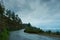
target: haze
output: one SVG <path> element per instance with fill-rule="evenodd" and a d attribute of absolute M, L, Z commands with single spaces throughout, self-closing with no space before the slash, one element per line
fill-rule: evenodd
<path fill-rule="evenodd" d="M 54 29 L 55 31 L 55 29 L 60 30 L 60 0 L 3 0 L 4 2 L 4 6 L 5 4 L 6 9 L 11 9 L 9 10 L 15 11 L 16 15 L 17 13 L 21 19 L 23 23 L 31 23 L 31 25 L 32 25 L 39 28 L 44 29 L 52 29 L 50 30 Z"/>

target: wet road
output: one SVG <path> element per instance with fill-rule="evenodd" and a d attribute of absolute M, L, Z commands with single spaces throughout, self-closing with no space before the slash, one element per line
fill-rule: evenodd
<path fill-rule="evenodd" d="M 25 33 L 23 29 L 22 30 L 11 32 L 10 33 L 9 40 L 60 40 L 60 38 L 56 38 L 52 37 L 54 38 L 45 36 L 34 34 Z"/>

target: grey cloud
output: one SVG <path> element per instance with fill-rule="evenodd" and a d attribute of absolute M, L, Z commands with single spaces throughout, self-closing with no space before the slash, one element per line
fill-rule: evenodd
<path fill-rule="evenodd" d="M 42 2 L 50 2 L 52 0 L 39 0 Z"/>
<path fill-rule="evenodd" d="M 16 13 L 19 14 L 19 17 L 21 18 L 24 23 L 27 23 L 30 22 L 31 24 L 35 26 L 39 26 L 40 24 L 43 24 L 44 25 L 44 24 L 47 25 L 47 28 L 48 28 L 48 25 L 47 24 L 52 24 L 53 23 L 53 24 L 56 22 L 56 24 L 60 24 L 59 20 L 60 21 L 60 1 L 59 0 L 9 0 L 9 1 L 8 0 L 4 0 L 5 1 L 6 8 L 11 9 L 11 10 L 14 10 Z M 53 25 L 50 25 L 53 26 Z M 58 22 L 59 22 L 59 23 Z"/>
<path fill-rule="evenodd" d="M 27 10 L 31 11 L 32 10 L 29 5 L 27 1 L 23 0 L 7 0 L 9 1 L 5 0 L 4 1 L 4 3 L 6 7 L 7 8 L 13 11 L 17 11 L 15 12 L 19 11 L 23 11 Z"/>

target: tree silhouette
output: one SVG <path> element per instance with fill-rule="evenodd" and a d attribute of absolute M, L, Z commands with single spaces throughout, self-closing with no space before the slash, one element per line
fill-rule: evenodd
<path fill-rule="evenodd" d="M 0 14 L 3 15 L 3 14 L 5 10 L 5 9 L 2 5 L 1 3 L 0 5 Z"/>
<path fill-rule="evenodd" d="M 16 20 L 18 23 L 18 15 L 16 15 Z"/>
<path fill-rule="evenodd" d="M 60 32 L 58 31 L 55 33 L 58 35 L 60 35 Z"/>
<path fill-rule="evenodd" d="M 22 24 L 22 22 L 20 18 L 18 18 L 18 23 L 21 24 Z"/>
<path fill-rule="evenodd" d="M 12 19 L 15 20 L 15 14 L 16 13 L 12 12 Z"/>
<path fill-rule="evenodd" d="M 6 14 L 10 19 L 11 17 L 11 10 L 7 10 L 6 13 Z"/>
<path fill-rule="evenodd" d="M 5 25 L 2 23 L 5 23 L 1 21 L 5 21 L 3 19 L 3 15 L 5 11 L 5 10 L 4 6 L 0 3 L 0 23 L 3 27 Z"/>
<path fill-rule="evenodd" d="M 31 25 L 29 22 L 28 24 L 29 28 Z"/>
<path fill-rule="evenodd" d="M 46 32 L 50 34 L 51 32 L 51 30 L 49 30 Z"/>

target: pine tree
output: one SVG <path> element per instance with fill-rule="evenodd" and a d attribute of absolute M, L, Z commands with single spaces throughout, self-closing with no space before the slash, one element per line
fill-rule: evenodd
<path fill-rule="evenodd" d="M 15 20 L 15 14 L 16 13 L 12 12 L 12 19 Z"/>
<path fill-rule="evenodd" d="M 18 20 L 19 25 L 20 24 L 22 24 L 22 22 L 20 18 Z"/>
<path fill-rule="evenodd" d="M 10 19 L 11 17 L 11 10 L 7 10 L 6 13 L 6 14 Z"/>
<path fill-rule="evenodd" d="M 18 22 L 18 15 L 16 15 L 16 22 Z"/>
<path fill-rule="evenodd" d="M 22 24 L 22 22 L 20 18 L 19 19 L 18 15 L 16 15 L 16 22 L 19 22 L 17 23 Z"/>
<path fill-rule="evenodd" d="M 0 23 L 4 23 L 2 22 L 3 20 L 3 16 L 5 9 L 0 2 Z"/>
<path fill-rule="evenodd" d="M 2 5 L 1 3 L 0 5 L 0 15 L 4 15 L 3 14 L 5 10 L 5 9 Z"/>

